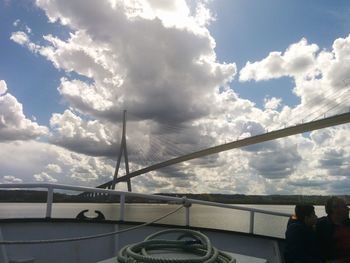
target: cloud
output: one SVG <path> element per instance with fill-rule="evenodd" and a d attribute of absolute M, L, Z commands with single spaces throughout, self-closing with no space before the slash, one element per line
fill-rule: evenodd
<path fill-rule="evenodd" d="M 192 189 L 195 190 L 198 182 L 196 176 L 190 170 L 185 168 L 182 164 L 179 164 L 174 166 L 163 168 L 159 170 L 149 173 L 143 176 L 132 179 L 132 184 L 137 189 L 141 191 L 149 191 L 154 193 L 177 192 L 188 192 L 188 189 Z"/>
<path fill-rule="evenodd" d="M 240 81 L 257 80 L 255 81 L 267 80 L 275 78 L 279 78 L 283 76 L 295 76 L 300 74 L 307 75 L 313 68 L 313 66 L 316 61 L 315 55 L 319 48 L 316 44 L 309 45 L 304 37 L 297 43 L 291 45 L 283 54 L 280 52 L 272 52 L 264 59 L 258 62 L 252 63 L 248 61 L 244 68 L 240 72 Z"/>
<path fill-rule="evenodd" d="M 12 32 L 10 39 L 16 43 L 26 47 L 31 51 L 35 53 L 39 51 L 40 47 L 41 46 L 37 45 L 30 41 L 29 37 L 28 37 L 27 33 L 26 33 L 22 31 L 18 31 L 13 33 Z M 31 31 L 31 29 L 27 27 L 26 26 L 26 30 L 29 34 Z"/>
<path fill-rule="evenodd" d="M 13 26 L 17 27 L 21 21 L 19 20 L 21 19 L 17 19 L 13 22 Z"/>
<path fill-rule="evenodd" d="M 44 46 L 33 43 L 24 32 L 13 33 L 13 38 L 21 36 L 23 40 L 17 42 L 27 47 L 34 46 L 31 50 L 35 53 L 42 55 L 52 62 L 55 67 L 68 73 L 73 71 L 83 76 L 88 77 L 89 81 L 67 78 L 62 78 L 58 90 L 72 108 L 61 114 L 54 114 L 51 119 L 52 136 L 49 141 L 74 151 L 94 156 L 114 156 L 118 153 L 119 128 L 109 123 L 120 123 L 122 109 L 128 108 L 128 114 L 143 122 L 128 123 L 128 135 L 132 138 L 136 138 L 136 142 L 130 146 L 129 152 L 136 152 L 140 145 L 144 145 L 147 139 L 144 135 L 148 136 L 149 145 L 143 148 L 145 157 L 149 158 L 154 149 L 159 156 L 170 157 L 175 154 L 160 149 L 155 138 L 160 130 L 146 127 L 150 125 L 155 127 L 174 123 L 180 125 L 207 115 L 210 111 L 218 87 L 226 85 L 236 73 L 235 63 L 225 64 L 217 62 L 214 50 L 215 42 L 205 27 L 212 18 L 208 9 L 201 3 L 192 15 L 184 0 L 163 4 L 152 1 L 146 3 L 141 0 L 139 9 L 130 9 L 127 2 L 117 2 L 115 9 L 110 2 L 102 2 L 97 9 L 95 4 L 84 1 L 84 9 L 80 8 L 78 3 L 55 1 L 37 1 L 37 5 L 44 10 L 51 21 L 58 21 L 73 30 L 66 41 L 52 35 L 43 36 L 48 45 Z M 197 127 L 188 127 L 186 136 L 168 132 L 161 141 L 174 140 L 182 151 L 189 152 L 198 144 L 213 144 L 214 140 L 205 135 L 201 135 Z M 91 21 L 90 12 L 94 13 L 95 21 Z M 143 135 L 136 131 L 143 127 Z"/>
<path fill-rule="evenodd" d="M 84 8 L 80 8 L 79 0 L 74 3 L 62 1 L 37 1 L 37 5 L 44 10 L 51 21 L 59 21 L 74 30 L 69 39 L 65 41 L 51 35 L 43 36 L 50 45 L 40 46 L 29 41 L 24 33 L 16 33 L 13 38 L 23 38 L 18 43 L 28 46 L 33 46 L 32 50 L 44 56 L 58 68 L 69 72 L 74 71 L 92 79 L 92 83 L 87 83 L 77 80 L 62 79 L 59 91 L 72 107 L 81 112 L 99 118 L 104 118 L 114 122 L 118 120 L 122 109 L 129 109 L 141 119 L 155 119 L 160 122 L 183 122 L 205 116 L 208 112 L 215 87 L 227 84 L 237 72 L 235 64 L 221 64 L 217 62 L 214 50 L 216 44 L 203 23 L 196 23 L 196 15 L 191 15 L 184 1 L 178 1 L 172 5 L 160 5 L 154 2 L 140 2 L 137 9 L 131 9 L 127 2 L 117 2 L 115 9 L 110 1 L 102 1 L 98 8 L 93 2 L 83 2 Z M 206 8 L 202 5 L 197 11 L 197 15 L 205 13 Z M 174 19 L 181 13 L 185 19 Z M 95 19 L 90 19 L 93 13 Z"/>
<path fill-rule="evenodd" d="M 17 43 L 21 45 L 23 45 L 29 42 L 29 39 L 26 33 L 19 31 L 18 32 L 12 33 L 11 37 L 11 41 L 12 40 Z"/>
<path fill-rule="evenodd" d="M 305 178 L 304 178 L 301 180 L 289 181 L 289 185 L 290 184 L 297 187 L 305 187 L 312 188 L 319 187 L 323 187 L 328 184 L 329 184 L 329 182 L 324 180 L 312 180 Z"/>
<path fill-rule="evenodd" d="M 184 167 L 179 167 L 169 166 L 158 170 L 157 172 L 157 176 L 159 177 L 172 178 L 176 178 L 178 183 L 181 180 L 187 180 L 194 175 L 191 173 L 189 173 L 183 170 Z M 180 164 L 176 166 L 183 166 Z"/>
<path fill-rule="evenodd" d="M 56 173 L 62 173 L 62 169 L 59 165 L 55 164 L 48 164 L 46 168 L 47 168 L 48 171 Z"/>
<path fill-rule="evenodd" d="M 5 81 L 4 80 L 0 80 L 0 95 L 2 95 L 6 93 L 7 89 L 7 85 Z"/>
<path fill-rule="evenodd" d="M 0 165 L 2 168 L 2 173 L 11 176 L 3 179 L 26 183 L 43 182 L 41 181 L 52 182 L 58 182 L 62 184 L 93 186 L 101 184 L 112 179 L 115 163 L 100 157 L 90 157 L 82 154 L 74 153 L 57 146 L 35 141 L 17 141 L 15 142 L 4 142 L 0 143 L 0 154 L 2 157 L 0 160 Z"/>
<path fill-rule="evenodd" d="M 53 114 L 50 123 L 53 133 L 49 140 L 54 144 L 64 147 L 73 151 L 95 156 L 112 156 L 117 154 L 117 142 L 120 138 L 117 127 L 114 129 L 103 124 L 96 120 L 92 121 L 85 121 L 71 111 L 67 110 L 62 114 Z"/>
<path fill-rule="evenodd" d="M 6 184 L 7 183 L 22 183 L 23 181 L 24 180 L 14 177 L 15 176 L 5 175 L 7 176 L 3 176 L 3 178 L 1 182 Z"/>
<path fill-rule="evenodd" d="M 335 127 L 320 130 L 312 132 L 310 135 L 314 144 L 313 149 L 313 155 L 315 160 L 314 165 L 315 169 L 316 169 L 328 176 L 332 180 L 339 180 L 349 176 L 349 159 L 350 155 L 349 138 L 348 133 L 350 126 L 349 124 L 346 124 Z"/>
<path fill-rule="evenodd" d="M 280 105 L 282 100 L 279 98 L 272 97 L 272 98 L 268 99 L 270 98 L 265 98 L 264 101 L 264 105 L 265 109 L 269 109 L 276 110 Z"/>
<path fill-rule="evenodd" d="M 43 172 L 39 174 L 34 174 L 34 176 L 33 176 L 35 180 L 35 181 L 40 182 L 49 182 L 54 183 L 58 181 L 57 179 L 56 179 L 44 172 Z"/>
<path fill-rule="evenodd" d="M 320 168 L 326 169 L 329 175 L 334 176 L 349 176 L 349 168 L 350 162 L 349 164 L 350 157 L 349 152 L 348 152 L 343 149 L 334 147 L 332 148 L 327 148 L 323 151 L 319 160 L 319 164 Z"/>
<path fill-rule="evenodd" d="M 4 165 L 6 174 L 24 181 L 42 180 L 87 185 L 97 185 L 111 179 L 114 172 L 115 160 L 119 152 L 123 110 L 127 108 L 127 145 L 131 171 L 194 151 L 244 138 L 298 123 L 304 118 L 313 119 L 347 98 L 346 79 L 348 75 L 349 37 L 335 40 L 331 50 L 322 50 L 315 44 L 309 44 L 306 38 L 292 44 L 284 51 L 273 51 L 260 61 L 247 63 L 240 71 L 239 81 L 265 81 L 282 77 L 291 77 L 295 83 L 294 94 L 300 98 L 301 103 L 294 108 L 281 107 L 281 99 L 274 97 L 266 97 L 263 109 L 259 109 L 253 102 L 239 97 L 231 83 L 237 72 L 235 63 L 220 63 L 216 57 L 216 44 L 207 27 L 216 18 L 202 1 L 192 9 L 183 1 L 101 1 L 97 7 L 94 1 L 57 1 L 37 0 L 36 5 L 44 11 L 50 22 L 63 25 L 70 32 L 69 37 L 64 39 L 50 33 L 35 41 L 28 29 L 23 28 L 10 36 L 13 41 L 50 61 L 63 75 L 57 88 L 67 108 L 64 112 L 51 114 L 49 144 L 28 141 L 17 144 L 12 142 L 2 145 L 0 152 L 6 156 L 10 153 L 15 155 L 14 161 Z M 319 191 L 321 185 L 331 182 L 331 177 L 342 180 L 346 177 L 344 166 L 349 153 L 347 136 L 348 126 L 342 126 L 272 142 L 268 142 L 201 158 L 132 179 L 134 191 L 163 192 L 180 191 L 238 193 L 298 193 L 298 186 L 313 187 Z M 8 96 L 6 85 L 0 83 L 0 97 Z M 336 163 L 342 165 L 337 177 L 330 175 L 335 171 Z M 334 185 L 326 189 L 330 192 L 337 191 L 338 187 Z M 122 165 L 118 175 L 124 174 L 126 168 Z M 12 97 L 12 104 L 21 105 Z M 23 163 L 23 167 L 16 167 L 15 163 Z M 332 152 L 340 154 L 336 159 Z"/>
<path fill-rule="evenodd" d="M 325 114 L 328 116 L 347 111 L 349 106 L 347 98 L 350 96 L 349 92 L 350 78 L 350 69 L 348 61 L 350 54 L 350 35 L 344 38 L 339 38 L 334 41 L 331 50 L 320 50 L 316 44 L 309 44 L 305 38 L 298 42 L 291 45 L 284 53 L 276 51 L 272 52 L 265 58 L 254 63 L 248 62 L 245 67 L 240 70 L 240 81 L 246 81 L 253 80 L 258 81 L 275 79 L 283 77 L 290 77 L 295 81 L 294 94 L 301 98 L 301 103 L 290 112 L 290 119 L 296 118 L 300 121 L 309 121 L 321 117 Z"/>
<path fill-rule="evenodd" d="M 47 134 L 47 128 L 39 125 L 35 122 L 33 122 L 25 117 L 23 110 L 22 104 L 18 102 L 16 98 L 10 94 L 6 93 L 7 89 L 6 81 L 2 80 L 0 82 L 0 141 L 23 140 L 27 140 L 34 139 Z"/>
<path fill-rule="evenodd" d="M 305 38 L 298 42 L 291 45 L 283 52 L 275 51 L 270 53 L 266 58 L 256 62 L 248 62 L 240 72 L 240 81 L 265 81 L 285 77 L 291 77 L 295 83 L 294 92 L 302 102 L 294 108 L 285 107 L 276 115 L 276 101 L 270 109 L 265 105 L 266 111 L 271 110 L 271 115 L 274 119 L 273 123 L 285 123 L 281 128 L 285 125 L 289 126 L 293 124 L 310 121 L 332 115 L 347 112 L 349 107 L 348 103 L 350 70 L 347 62 L 350 56 L 350 35 L 344 38 L 339 38 L 335 40 L 330 50 L 320 50 L 316 44 L 309 44 Z M 343 179 L 347 175 L 348 161 L 350 150 L 347 144 L 349 140 L 346 134 L 350 125 L 346 125 L 310 132 L 310 140 L 305 138 L 298 142 L 298 154 L 285 155 L 284 151 L 275 156 L 267 154 L 266 158 L 250 160 L 251 166 L 261 173 L 267 175 L 269 170 L 274 170 L 273 166 L 277 163 L 276 172 L 287 175 L 292 181 L 304 186 L 327 183 L 334 179 L 334 174 Z M 284 169 L 283 163 L 291 157 L 289 171 Z M 326 191 L 336 191 L 335 187 L 329 187 Z M 307 177 L 300 177 L 302 173 L 307 173 Z M 294 182 L 290 186 L 298 186 Z M 281 165 L 281 172 L 277 167 Z M 253 151 L 257 149 L 253 145 Z M 297 191 L 290 188 L 291 191 Z"/>
<path fill-rule="evenodd" d="M 336 193 L 339 195 L 348 195 L 350 188 L 350 182 L 349 178 L 344 178 L 346 179 L 337 180 L 333 180 L 330 184 L 329 189 L 330 187 L 331 191 Z"/>
<path fill-rule="evenodd" d="M 286 177 L 294 173 L 298 164 L 301 160 L 301 156 L 299 154 L 296 149 L 290 148 L 284 149 L 282 148 L 281 150 L 272 152 L 268 151 L 264 151 L 252 154 L 252 158 L 249 159 L 249 163 L 252 168 L 256 170 L 258 174 L 266 178 L 273 179 Z"/>

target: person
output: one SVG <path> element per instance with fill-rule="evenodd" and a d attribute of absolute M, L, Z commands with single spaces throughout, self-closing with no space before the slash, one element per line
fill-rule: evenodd
<path fill-rule="evenodd" d="M 320 257 L 316 235 L 314 229 L 317 219 L 313 205 L 304 204 L 300 205 L 295 205 L 295 214 L 288 222 L 286 233 L 286 249 L 284 254 L 286 263 L 319 263 L 323 262 Z"/>
<path fill-rule="evenodd" d="M 349 209 L 346 204 L 344 200 L 338 197 L 332 197 L 326 201 L 325 209 L 327 216 L 320 218 L 316 224 L 316 234 L 319 241 L 323 259 L 328 260 L 328 262 L 350 262 L 350 228 Z"/>

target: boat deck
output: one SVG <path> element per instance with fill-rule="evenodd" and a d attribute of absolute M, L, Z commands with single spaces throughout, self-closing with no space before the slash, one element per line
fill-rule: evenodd
<path fill-rule="evenodd" d="M 93 262 L 116 262 L 115 258 L 119 250 L 126 245 L 142 241 L 149 235 L 164 229 L 173 228 L 184 228 L 180 227 L 167 225 L 151 225 L 132 231 L 106 237 L 95 239 L 62 243 L 21 245 L 0 245 L 0 263 L 4 258 L 9 262 L 32 262 L 39 263 L 82 262 L 86 263 Z M 80 222 L 76 220 L 0 220 L 0 237 L 4 240 L 39 240 L 53 239 L 93 235 L 122 230 L 135 226 L 138 223 L 114 222 L 109 221 L 97 222 Z M 282 263 L 283 261 L 281 256 L 283 252 L 284 240 L 243 233 L 228 231 L 211 229 L 195 228 L 191 229 L 200 231 L 208 237 L 211 241 L 213 246 L 220 250 L 235 254 L 234 255 L 237 259 L 237 263 L 261 263 L 265 262 L 272 263 Z"/>
<path fill-rule="evenodd" d="M 232 257 L 236 259 L 236 263 L 266 263 L 267 261 L 268 260 L 260 258 L 252 257 L 235 253 L 230 253 L 225 251 L 226 253 L 231 255 Z M 176 253 L 177 254 L 171 253 L 163 253 L 161 252 L 157 254 L 157 257 L 162 258 L 180 258 L 178 259 L 187 258 L 195 258 L 192 254 L 188 254 L 182 253 L 184 254 Z M 118 262 L 117 257 L 112 257 L 112 258 L 98 262 L 99 263 L 114 263 Z"/>

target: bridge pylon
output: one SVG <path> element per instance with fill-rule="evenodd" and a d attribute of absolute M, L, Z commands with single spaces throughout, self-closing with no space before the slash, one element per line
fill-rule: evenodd
<path fill-rule="evenodd" d="M 127 176 L 129 173 L 129 166 L 127 149 L 126 138 L 126 110 L 124 110 L 123 115 L 123 124 L 122 137 L 120 146 L 119 153 L 115 170 L 112 185 L 112 189 L 115 189 L 116 184 L 118 183 L 117 179 L 121 161 L 122 156 L 124 155 L 124 160 L 125 164 L 126 174 Z M 131 186 L 131 182 L 130 178 L 126 179 L 128 191 L 130 192 L 132 191 Z"/>

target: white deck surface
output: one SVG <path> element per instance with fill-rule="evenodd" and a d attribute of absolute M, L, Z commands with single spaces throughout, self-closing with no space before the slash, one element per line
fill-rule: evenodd
<path fill-rule="evenodd" d="M 244 255 L 226 252 L 226 253 L 231 255 L 236 259 L 236 263 L 265 263 L 268 261 L 267 260 L 260 258 L 253 257 Z M 117 258 L 115 257 L 108 259 L 98 262 L 99 263 L 114 263 L 118 262 Z M 174 257 L 174 254 L 170 253 L 162 253 L 157 255 L 161 258 L 169 258 Z M 182 258 L 193 256 L 190 254 L 185 254 L 185 253 L 180 255 L 176 253 L 176 257 L 180 258 L 184 257 Z"/>
<path fill-rule="evenodd" d="M 32 259 L 36 263 L 75 263 L 79 262 L 90 263 L 108 263 L 117 262 L 116 255 L 121 248 L 129 244 L 137 243 L 158 231 L 166 229 L 169 227 L 157 226 L 148 226 L 135 231 L 113 236 L 109 236 L 97 239 L 85 240 L 82 242 L 73 242 L 53 244 L 23 245 L 13 245 L 0 248 L 0 263 L 7 262 L 23 262 L 24 259 Z M 128 229 L 134 225 L 120 224 L 61 222 L 41 222 L 14 222 L 8 223 L 4 222 L 0 224 L 0 230 L 5 240 L 26 240 L 46 240 L 93 235 Z M 237 263 L 282 263 L 283 243 L 276 240 L 263 237 L 242 234 L 234 232 L 225 232 L 214 230 L 201 230 L 211 241 L 212 245 L 220 250 L 230 252 L 237 261 Z M 163 251 L 162 256 L 167 257 L 175 251 L 167 251 L 168 255 Z"/>

